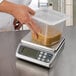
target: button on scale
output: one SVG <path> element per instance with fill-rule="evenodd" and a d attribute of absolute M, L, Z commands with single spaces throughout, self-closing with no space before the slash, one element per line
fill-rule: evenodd
<path fill-rule="evenodd" d="M 43 54 L 42 50 L 40 53 L 41 54 Z"/>
<path fill-rule="evenodd" d="M 39 56 L 40 57 L 42 57 L 41 53 Z"/>
<path fill-rule="evenodd" d="M 47 53 L 44 53 L 44 55 L 47 55 Z"/>
<path fill-rule="evenodd" d="M 41 51 L 38 58 L 37 59 L 44 62 L 46 60 L 47 63 L 51 62 L 50 61 L 50 59 L 46 59 L 48 55 L 49 57 L 53 56 L 45 52 L 43 52 Z"/>
<path fill-rule="evenodd" d="M 51 60 L 47 59 L 46 62 L 49 62 Z"/>
<path fill-rule="evenodd" d="M 42 58 L 38 57 L 38 61 L 39 60 Z"/>
<path fill-rule="evenodd" d="M 44 58 L 46 58 L 45 54 L 43 57 Z"/>
<path fill-rule="evenodd" d="M 45 59 L 40 60 L 43 61 L 45 61 Z"/>

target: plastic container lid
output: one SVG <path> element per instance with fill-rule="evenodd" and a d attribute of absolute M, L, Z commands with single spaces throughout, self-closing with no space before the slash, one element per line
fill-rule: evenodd
<path fill-rule="evenodd" d="M 55 25 L 64 21 L 68 19 L 69 17 L 62 13 L 55 10 L 54 10 L 47 8 L 41 8 L 37 10 L 35 15 L 33 16 L 33 20 L 34 19 L 43 23 L 50 25 Z"/>

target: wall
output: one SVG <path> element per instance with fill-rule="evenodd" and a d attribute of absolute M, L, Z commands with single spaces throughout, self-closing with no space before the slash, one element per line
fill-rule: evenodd
<path fill-rule="evenodd" d="M 74 10 L 76 10 L 76 9 L 74 8 L 74 10 L 73 10 L 73 6 L 75 7 L 76 4 L 76 0 L 74 0 L 74 2 L 73 2 L 73 0 L 48 0 L 49 1 L 49 3 L 52 3 L 53 4 L 53 9 L 57 10 L 58 11 L 65 13 L 70 17 L 70 19 L 66 21 L 66 26 L 72 26 L 73 25 L 73 16 L 74 16 L 74 25 L 76 21 L 75 21 L 75 15 L 73 15 L 73 11 L 76 12 L 76 11 L 74 11 Z M 73 3 L 74 3 L 74 6 Z M 75 3 L 74 2 L 75 2 Z M 75 14 L 75 13 L 74 14 Z"/>
<path fill-rule="evenodd" d="M 73 24 L 76 25 L 76 0 L 73 0 Z"/>

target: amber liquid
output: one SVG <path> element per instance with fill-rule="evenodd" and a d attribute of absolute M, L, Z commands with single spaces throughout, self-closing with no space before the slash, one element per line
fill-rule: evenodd
<path fill-rule="evenodd" d="M 59 43 L 59 41 L 61 38 L 61 32 L 55 28 L 51 27 L 47 29 L 47 33 L 45 35 L 45 30 L 42 31 L 44 32 L 38 33 L 38 38 L 35 38 L 35 36 L 33 32 L 32 34 L 32 41 L 38 44 L 48 46 L 56 44 L 58 41 Z"/>

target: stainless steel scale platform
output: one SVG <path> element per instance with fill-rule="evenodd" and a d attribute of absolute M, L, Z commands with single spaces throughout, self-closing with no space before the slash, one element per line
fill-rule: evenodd
<path fill-rule="evenodd" d="M 28 33 L 21 41 L 21 42 L 18 46 L 16 53 L 16 57 L 30 62 L 35 63 L 42 66 L 49 68 L 53 66 L 54 61 L 60 53 L 60 51 L 61 53 L 63 49 L 62 48 L 64 47 L 65 39 L 63 38 L 61 38 L 60 42 L 56 44 L 53 46 L 48 47 L 34 43 L 32 42 L 31 33 Z"/>

